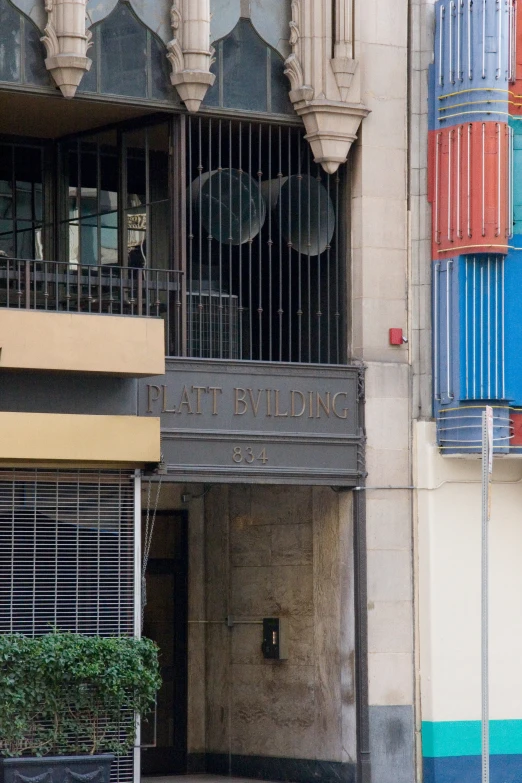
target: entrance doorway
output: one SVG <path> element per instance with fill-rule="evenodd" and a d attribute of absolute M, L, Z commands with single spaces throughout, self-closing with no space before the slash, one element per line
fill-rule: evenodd
<path fill-rule="evenodd" d="M 146 603 L 144 615 L 143 634 L 157 643 L 159 648 L 162 683 L 157 700 L 156 720 L 152 715 L 142 730 L 141 772 L 143 776 L 182 774 L 186 772 L 187 756 L 187 622 L 188 600 L 188 559 L 187 512 L 157 511 L 155 526 L 146 573 Z"/>

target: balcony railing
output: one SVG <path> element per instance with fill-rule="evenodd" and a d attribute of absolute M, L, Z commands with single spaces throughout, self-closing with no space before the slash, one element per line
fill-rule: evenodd
<path fill-rule="evenodd" d="M 0 257 L 0 307 L 59 312 L 161 317 L 165 320 L 166 344 L 166 354 L 175 356 L 183 353 L 181 344 L 182 300 L 181 289 L 182 273 L 172 270 L 110 266 L 80 265 L 76 263 L 20 259 Z"/>
<path fill-rule="evenodd" d="M 255 291 L 247 287 L 246 292 L 238 285 L 206 280 L 202 273 L 189 279 L 182 271 L 22 259 L 0 256 L 0 307 L 72 313 L 162 317 L 165 322 L 166 356 L 211 359 L 246 360 L 339 364 L 338 348 L 333 353 L 328 347 L 329 330 L 321 330 L 320 324 L 322 313 L 318 311 L 316 323 L 312 317 L 307 321 L 298 320 L 296 330 L 291 334 L 278 329 L 273 319 L 268 317 L 262 307 L 255 304 Z M 300 320 L 306 316 L 304 310 L 299 309 Z M 282 306 L 276 317 L 285 312 Z"/>

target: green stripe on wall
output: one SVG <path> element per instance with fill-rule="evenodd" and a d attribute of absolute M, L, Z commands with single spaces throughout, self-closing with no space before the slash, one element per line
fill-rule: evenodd
<path fill-rule="evenodd" d="M 449 721 L 445 722 L 422 722 L 422 738 L 423 756 L 432 758 L 477 755 L 481 755 L 481 721 Z M 494 755 L 501 755 L 522 754 L 522 720 L 491 720 L 490 725 L 490 753 Z"/>

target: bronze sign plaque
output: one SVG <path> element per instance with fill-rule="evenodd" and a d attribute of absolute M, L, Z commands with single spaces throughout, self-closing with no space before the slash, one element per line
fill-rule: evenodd
<path fill-rule="evenodd" d="M 161 416 L 162 426 L 162 454 L 168 475 L 184 481 L 294 483 L 327 484 L 355 487 L 359 475 L 358 458 L 361 439 L 358 394 L 360 368 L 311 365 L 303 366 L 221 361 L 166 359 L 166 375 L 139 382 L 139 415 Z"/>

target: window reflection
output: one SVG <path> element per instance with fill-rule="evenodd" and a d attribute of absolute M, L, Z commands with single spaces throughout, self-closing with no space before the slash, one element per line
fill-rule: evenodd
<path fill-rule="evenodd" d="M 67 157 L 68 179 L 67 199 L 68 221 L 68 259 L 71 264 L 80 263 L 90 265 L 118 263 L 118 161 L 116 132 L 91 140 L 79 141 L 69 148 Z"/>
<path fill-rule="evenodd" d="M 169 124 L 163 123 L 151 127 L 119 133 L 111 132 L 95 137 L 80 139 L 67 146 L 64 158 L 67 184 L 66 199 L 67 218 L 64 222 L 64 238 L 67 244 L 67 257 L 70 264 L 105 265 L 121 265 L 136 268 L 169 268 L 170 242 L 169 149 Z"/>
<path fill-rule="evenodd" d="M 25 259 L 43 259 L 42 237 L 43 217 L 43 173 L 42 150 L 27 146 L 21 147 L 9 144 L 0 144 L 0 255 Z"/>

